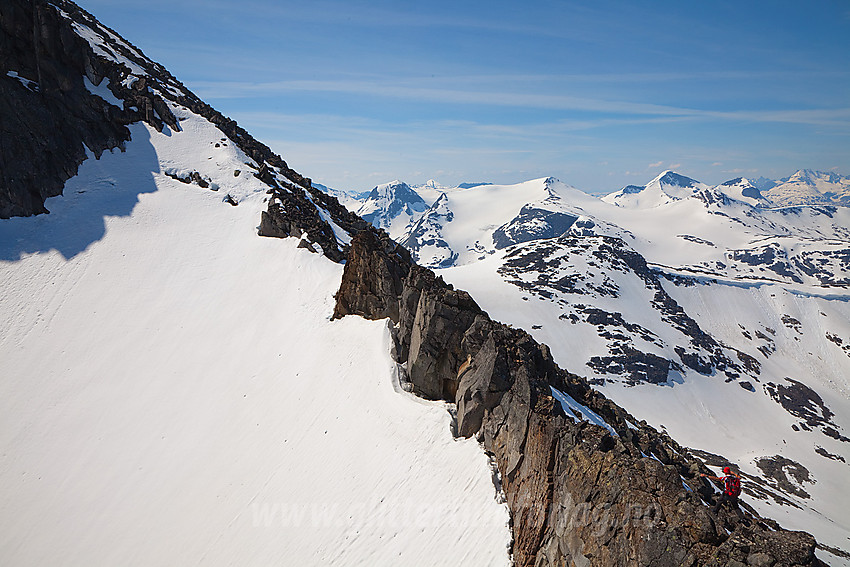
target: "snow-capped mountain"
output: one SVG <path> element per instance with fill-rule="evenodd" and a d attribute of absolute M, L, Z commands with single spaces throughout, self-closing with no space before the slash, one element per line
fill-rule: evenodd
<path fill-rule="evenodd" d="M 358 215 L 378 228 L 386 230 L 392 238 L 397 239 L 402 235 L 409 224 L 423 213 L 429 207 L 422 197 L 409 186 L 401 181 L 396 180 L 391 182 L 374 187 L 357 211 Z"/>
<path fill-rule="evenodd" d="M 777 181 L 761 177 L 754 181 L 743 178 L 736 178 L 713 188 L 735 199 L 757 207 L 788 207 L 804 205 L 831 205 L 846 206 L 850 205 L 850 177 L 831 172 L 821 172 L 803 169 L 790 176 Z M 644 186 L 629 185 L 618 191 L 602 197 L 604 201 L 621 206 L 635 208 L 649 208 L 665 204 L 673 200 L 690 197 L 697 192 L 707 190 L 709 186 L 669 170 L 664 172 Z"/>
<path fill-rule="evenodd" d="M 831 172 L 823 172 L 804 169 L 798 171 L 791 176 L 772 183 L 763 194 L 776 206 L 819 205 L 833 205 L 850 206 L 850 177 Z"/>
<path fill-rule="evenodd" d="M 404 243 L 420 264 L 436 268 L 445 280 L 471 292 L 488 314 L 527 329 L 550 347 L 560 365 L 587 378 L 624 407 L 689 444 L 738 462 L 749 475 L 751 503 L 798 528 L 814 530 L 825 542 L 846 550 L 850 544 L 844 535 L 850 523 L 840 485 L 850 458 L 849 420 L 850 314 L 846 306 L 850 284 L 850 208 L 829 206 L 771 207 L 753 184 L 740 178 L 714 188 L 673 172 L 665 172 L 643 186 L 624 189 L 600 200 L 550 178 L 508 186 L 486 186 L 447 192 L 408 229 Z M 802 481 L 800 490 L 787 488 Z"/>
<path fill-rule="evenodd" d="M 516 185 L 484 185 L 463 189 L 457 188 L 442 194 L 437 200 L 420 218 L 410 225 L 400 242 L 410 250 L 417 262 L 428 267 L 447 267 L 480 259 L 518 238 L 518 230 L 535 230 L 529 226 L 534 220 L 546 216 L 560 198 L 548 185 L 538 180 Z M 512 226 L 508 225 L 526 205 L 530 207 L 525 216 Z M 564 225 L 565 219 L 556 220 L 553 216 L 554 230 Z"/>
<path fill-rule="evenodd" d="M 668 170 L 660 174 L 644 186 L 629 185 L 618 191 L 605 196 L 602 200 L 615 205 L 629 208 L 642 209 L 656 207 L 667 204 L 673 201 L 693 196 L 696 192 L 708 189 L 708 186 L 697 181 Z"/>
<path fill-rule="evenodd" d="M 716 188 L 735 200 L 742 201 L 754 207 L 768 207 L 772 206 L 771 201 L 766 198 L 753 182 L 745 178 L 738 178 L 725 182 Z"/>

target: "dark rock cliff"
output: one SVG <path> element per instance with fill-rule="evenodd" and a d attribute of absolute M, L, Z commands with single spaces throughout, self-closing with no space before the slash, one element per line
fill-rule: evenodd
<path fill-rule="evenodd" d="M 388 317 L 397 325 L 395 356 L 405 367 L 412 390 L 422 396 L 456 403 L 458 436 L 479 438 L 496 463 L 511 513 L 514 540 L 512 550 L 515 563 L 522 566 L 545 565 L 713 565 L 823 565 L 814 554 L 816 543 L 810 534 L 783 530 L 774 522 L 759 517 L 748 506 L 743 520 L 724 507 L 715 515 L 710 509 L 714 490 L 698 474 L 711 472 L 690 451 L 632 416 L 590 387 L 584 380 L 557 367 L 546 346 L 536 343 L 526 332 L 491 320 L 464 291 L 455 290 L 430 271 L 412 263 L 408 253 L 377 231 L 366 230 L 353 237 L 334 316 L 355 314 L 374 319 Z M 572 409 L 563 406 L 557 395 L 575 402 Z"/>
<path fill-rule="evenodd" d="M 100 84 L 107 71 L 100 58 L 93 57 L 88 43 L 74 32 L 69 22 L 54 7 L 41 2 L 21 0 L 4 0 L 0 8 L 0 159 L 0 218 L 45 213 L 44 199 L 61 194 L 65 181 L 76 173 L 79 165 L 86 157 L 85 146 L 98 156 L 105 150 L 121 146 L 131 137 L 125 125 L 142 118 L 137 112 L 124 110 L 90 94 L 83 84 L 87 75 L 94 84 Z"/>

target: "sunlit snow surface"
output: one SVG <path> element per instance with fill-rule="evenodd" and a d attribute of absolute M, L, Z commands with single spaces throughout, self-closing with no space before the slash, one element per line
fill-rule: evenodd
<path fill-rule="evenodd" d="M 329 321 L 342 267 L 296 246 L 298 240 L 257 237 L 265 187 L 250 174 L 249 160 L 206 121 L 176 108 L 184 131 L 163 133 L 135 124 L 127 150 L 87 159 L 61 196 L 47 201 L 51 214 L 0 221 L 0 549 L 0 565 L 388 565 L 393 564 L 508 565 L 508 513 L 494 487 L 488 460 L 476 442 L 452 439 L 450 417 L 443 404 L 423 402 L 397 389 L 387 324 L 353 317 Z M 197 171 L 220 186 L 216 192 L 164 176 L 168 169 Z M 227 192 L 240 202 L 236 208 L 222 202 Z"/>

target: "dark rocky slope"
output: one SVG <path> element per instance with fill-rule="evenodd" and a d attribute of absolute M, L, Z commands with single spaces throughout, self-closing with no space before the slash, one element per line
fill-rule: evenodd
<path fill-rule="evenodd" d="M 411 389 L 423 397 L 456 403 L 458 436 L 478 438 L 495 460 L 511 512 L 514 538 L 512 553 L 517 565 L 778 565 L 822 565 L 815 555 L 816 540 L 808 533 L 787 531 L 749 509 L 743 521 L 724 508 L 716 516 L 710 512 L 713 489 L 698 474 L 710 472 L 701 461 L 670 438 L 634 418 L 592 388 L 584 380 L 557 367 L 546 346 L 536 343 L 526 332 L 492 321 L 465 292 L 454 289 L 428 269 L 412 264 L 409 253 L 380 232 L 368 230 L 355 235 L 337 299 L 335 317 L 353 314 L 375 319 L 389 317 L 397 326 L 395 358 L 405 365 Z M 553 395 L 553 386 L 604 419 L 612 429 L 570 417 Z"/>

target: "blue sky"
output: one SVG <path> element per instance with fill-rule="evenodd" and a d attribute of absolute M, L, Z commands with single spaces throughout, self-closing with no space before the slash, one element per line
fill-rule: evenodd
<path fill-rule="evenodd" d="M 433 178 L 447 185 L 468 181 L 515 182 L 550 175 L 589 192 L 610 192 L 630 183 L 642 184 L 668 167 L 710 184 L 741 176 L 779 178 L 803 167 L 850 174 L 850 0 L 695 2 L 558 1 L 525 3 L 502 1 L 357 2 L 351 1 L 181 0 L 128 3 L 111 0 L 78 0 L 79 4 L 165 66 L 190 89 L 281 154 L 293 168 L 319 182 L 342 189 L 361 190 L 397 178 L 416 184 Z"/>

